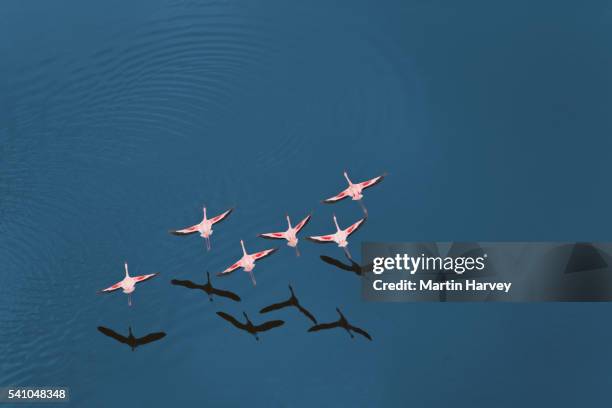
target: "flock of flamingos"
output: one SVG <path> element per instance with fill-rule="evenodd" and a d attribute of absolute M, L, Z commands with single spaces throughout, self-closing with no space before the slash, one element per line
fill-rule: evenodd
<path fill-rule="evenodd" d="M 306 237 L 312 241 L 318 243 L 334 243 L 344 250 L 347 257 L 353 262 L 348 247 L 348 238 L 367 220 L 368 212 L 362 201 L 364 190 L 382 181 L 385 174 L 363 182 L 353 183 L 345 170 L 344 175 L 348 183 L 348 187 L 333 197 L 323 200 L 323 203 L 335 203 L 349 197 L 359 203 L 365 216 L 344 229 L 341 228 L 334 214 L 333 219 L 336 231 L 330 234 Z M 310 320 L 314 323 L 308 332 L 337 328 L 342 328 L 353 338 L 353 331 L 371 340 L 371 336 L 364 330 L 350 324 L 338 308 L 339 319 L 333 322 L 320 324 L 312 314 L 300 305 L 292 287 L 288 286 L 292 296 L 287 300 L 261 309 L 260 313 L 266 313 L 287 307 L 295 307 Z M 203 207 L 203 221 L 187 228 L 170 231 L 171 234 L 182 236 L 198 233 L 205 240 L 207 250 L 211 251 L 211 237 L 214 225 L 224 220 L 232 213 L 233 208 L 209 219 L 206 207 Z M 273 248 L 249 254 L 241 239 L 242 257 L 217 275 L 225 276 L 241 268 L 249 275 L 254 286 L 256 282 L 253 270 L 257 261 L 274 254 L 279 248 Z M 288 228 L 284 231 L 258 234 L 261 238 L 287 241 L 288 246 L 295 248 L 297 257 L 300 255 L 297 245 L 299 240 L 297 236 L 311 219 L 310 213 L 293 227 L 288 214 L 287 219 Z M 273 320 L 257 325 L 253 324 L 244 312 L 245 323 L 224 312 L 216 312 L 219 316 L 236 327 L 249 333 L 259 340 L 258 333 L 284 325 L 284 320 Z M 128 305 L 132 306 L 131 295 L 136 290 L 136 284 L 150 279 L 158 275 L 157 273 L 130 277 L 126 261 L 124 279 L 99 292 L 108 293 L 121 289 L 128 297 Z M 158 340 L 164 337 L 165 333 L 153 333 L 141 338 L 134 337 L 130 327 L 128 338 L 104 327 L 98 327 L 99 331 L 106 335 L 131 346 L 132 350 L 139 345 Z M 197 284 L 190 281 L 172 280 L 172 284 L 192 289 L 200 289 L 207 293 L 211 302 L 214 295 L 240 301 L 240 297 L 232 292 L 212 287 L 209 272 L 207 283 L 203 285 Z"/>

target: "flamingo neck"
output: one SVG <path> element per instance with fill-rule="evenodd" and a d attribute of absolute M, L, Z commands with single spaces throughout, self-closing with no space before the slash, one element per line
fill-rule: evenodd
<path fill-rule="evenodd" d="M 203 212 L 204 220 L 208 219 L 207 218 L 207 212 L 206 207 L 203 207 Z"/>
<path fill-rule="evenodd" d="M 345 170 L 344 175 L 345 178 L 349 184 L 350 185 L 352 185 L 353 184 L 348 176 L 347 172 Z"/>
<path fill-rule="evenodd" d="M 337 230 L 337 231 L 341 231 L 341 230 L 337 222 L 336 216 L 333 217 L 333 218 L 335 226 L 336 226 Z"/>
<path fill-rule="evenodd" d="M 128 278 L 129 276 L 128 268 L 128 264 L 126 262 L 125 265 L 125 277 Z"/>
<path fill-rule="evenodd" d="M 288 228 L 291 229 L 292 227 L 290 219 L 290 218 L 287 214 L 286 218 L 288 223 Z"/>
<path fill-rule="evenodd" d="M 243 252 L 243 256 L 244 255 L 246 256 L 247 254 L 243 240 L 240 241 Z"/>

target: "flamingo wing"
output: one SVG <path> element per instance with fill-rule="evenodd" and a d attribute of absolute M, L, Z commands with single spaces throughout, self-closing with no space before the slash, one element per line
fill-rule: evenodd
<path fill-rule="evenodd" d="M 325 235 L 321 236 L 312 236 L 306 238 L 309 240 L 318 243 L 329 243 L 334 242 L 334 235 Z"/>
<path fill-rule="evenodd" d="M 133 279 L 134 279 L 136 283 L 144 281 L 152 278 L 158 275 L 158 273 L 154 273 L 152 274 L 142 275 L 138 276 L 134 276 Z"/>
<path fill-rule="evenodd" d="M 239 260 L 223 271 L 217 274 L 217 276 L 222 276 L 230 273 L 241 267 L 241 261 Z"/>
<path fill-rule="evenodd" d="M 258 252 L 252 255 L 255 260 L 261 259 L 266 257 L 277 251 L 278 248 L 271 248 L 273 249 L 269 249 L 262 251 Z"/>
<path fill-rule="evenodd" d="M 345 230 L 348 236 L 349 234 L 349 236 L 353 233 L 361 226 L 366 219 L 364 218 L 361 219 L 350 226 Z"/>
<path fill-rule="evenodd" d="M 285 232 L 276 232 L 272 233 L 267 233 L 259 234 L 258 236 L 262 238 L 269 239 L 285 239 Z"/>
<path fill-rule="evenodd" d="M 323 203 L 334 203 L 346 198 L 350 196 L 348 188 L 337 194 L 337 195 L 327 199 L 323 200 Z"/>
<path fill-rule="evenodd" d="M 307 216 L 295 226 L 295 230 L 296 234 L 309 222 L 311 218 L 311 214 L 310 214 Z"/>
<path fill-rule="evenodd" d="M 372 179 L 359 183 L 359 186 L 363 189 L 365 189 L 371 187 L 380 182 L 384 179 L 385 175 L 381 175 Z"/>
<path fill-rule="evenodd" d="M 120 289 L 123 281 L 120 281 L 107 288 L 101 290 L 100 293 L 109 293 L 114 291 Z"/>
<path fill-rule="evenodd" d="M 233 210 L 233 208 L 230 208 L 230 209 L 226 211 L 221 214 L 216 216 L 211 219 L 210 220 L 210 221 L 213 225 L 224 220 L 226 217 L 230 215 Z"/>
<path fill-rule="evenodd" d="M 172 230 L 168 233 L 179 236 L 188 235 L 198 232 L 198 228 L 199 224 L 197 224 L 183 229 L 177 230 Z"/>

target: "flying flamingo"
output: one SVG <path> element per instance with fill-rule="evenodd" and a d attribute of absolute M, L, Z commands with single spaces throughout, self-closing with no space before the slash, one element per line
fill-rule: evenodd
<path fill-rule="evenodd" d="M 358 183 L 354 183 L 350 180 L 346 171 L 344 171 L 344 176 L 348 183 L 348 187 L 344 190 L 335 196 L 327 199 L 322 202 L 327 203 L 334 203 L 342 200 L 348 197 L 355 201 L 358 201 L 365 215 L 367 216 L 368 212 L 362 201 L 363 196 L 362 191 L 382 181 L 386 174 L 382 175 L 366 181 Z"/>
<path fill-rule="evenodd" d="M 287 245 L 295 248 L 297 257 L 301 255 L 297 247 L 298 241 L 297 235 L 304 226 L 308 223 L 311 218 L 311 214 L 308 215 L 294 227 L 292 227 L 289 215 L 286 216 L 287 221 L 288 225 L 288 229 L 283 232 L 279 232 L 259 234 L 259 237 L 270 239 L 283 239 L 287 240 Z"/>
<path fill-rule="evenodd" d="M 228 217 L 233 210 L 233 207 L 224 212 L 210 219 L 207 218 L 207 210 L 205 206 L 203 208 L 203 219 L 200 223 L 180 230 L 176 230 L 170 231 L 171 234 L 180 236 L 185 235 L 189 235 L 195 233 L 200 233 L 201 237 L 205 238 L 207 250 L 210 251 L 211 247 L 210 237 L 213 233 L 212 226 Z"/>
<path fill-rule="evenodd" d="M 150 279 L 158 275 L 158 273 L 136 276 L 130 276 L 128 270 L 128 265 L 125 261 L 125 275 L 124 279 L 107 288 L 100 291 L 100 293 L 107 293 L 112 292 L 121 288 L 123 292 L 128 295 L 128 305 L 131 306 L 132 305 L 131 298 L 131 294 L 135 291 L 136 287 L 136 283 L 142 282 L 146 280 Z"/>
<path fill-rule="evenodd" d="M 255 262 L 258 260 L 270 255 L 279 249 L 277 248 L 269 249 L 254 253 L 255 254 L 248 254 L 245 248 L 243 240 L 240 241 L 242 248 L 243 254 L 242 258 L 232 265 L 225 270 L 217 274 L 217 276 L 223 276 L 232 272 L 239 268 L 243 268 L 245 272 L 249 273 L 254 287 L 256 285 L 256 281 L 253 272 L 252 272 L 255 267 Z"/>
<path fill-rule="evenodd" d="M 344 230 L 339 227 L 335 213 L 333 216 L 333 220 L 337 230 L 334 234 L 319 236 L 311 236 L 307 238 L 313 242 L 322 243 L 329 243 L 334 242 L 338 244 L 338 246 L 344 249 L 345 253 L 350 260 L 352 260 L 350 253 L 347 248 L 348 244 L 347 238 L 353 233 L 362 225 L 366 218 L 362 218 Z"/>

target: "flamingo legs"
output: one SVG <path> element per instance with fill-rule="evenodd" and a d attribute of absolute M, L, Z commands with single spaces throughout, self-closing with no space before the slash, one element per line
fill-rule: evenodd
<path fill-rule="evenodd" d="M 366 217 L 368 216 L 368 211 L 364 204 L 363 203 L 362 199 L 361 199 L 359 200 L 358 201 L 360 206 Z"/>
<path fill-rule="evenodd" d="M 128 294 L 128 306 L 132 307 L 130 306 L 132 306 L 131 294 L 132 293 Z"/>
<path fill-rule="evenodd" d="M 348 259 L 352 261 L 352 258 L 350 253 L 347 247 L 343 247 L 344 252 Z"/>
<path fill-rule="evenodd" d="M 297 246 L 295 246 L 296 256 L 298 257 L 300 256 L 300 252 Z"/>
<path fill-rule="evenodd" d="M 210 251 L 211 249 L 211 244 L 210 237 L 205 237 L 207 251 Z"/>
<path fill-rule="evenodd" d="M 253 285 L 254 286 L 256 286 L 256 281 L 254 275 L 252 271 L 250 271 L 248 272 L 251 278 Z"/>

